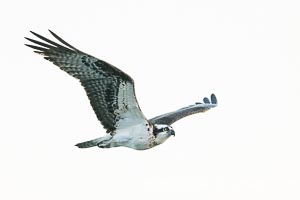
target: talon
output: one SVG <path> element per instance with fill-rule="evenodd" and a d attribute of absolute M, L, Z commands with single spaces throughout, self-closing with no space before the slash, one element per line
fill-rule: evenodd
<path fill-rule="evenodd" d="M 105 148 L 105 146 L 101 146 L 100 144 L 96 145 L 100 148 Z"/>

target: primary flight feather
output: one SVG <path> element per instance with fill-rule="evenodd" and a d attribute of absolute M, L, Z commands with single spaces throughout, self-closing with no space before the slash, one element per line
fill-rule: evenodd
<path fill-rule="evenodd" d="M 127 74 L 110 64 L 106 62 L 96 58 L 77 49 L 66 42 L 50 30 L 50 32 L 61 44 L 52 41 L 32 31 L 30 32 L 43 42 L 24 37 L 36 45 L 26 44 L 26 46 L 33 48 L 35 53 L 42 55 L 47 60 L 51 61 L 61 69 L 80 81 L 86 92 L 92 107 L 97 117 L 107 132 L 105 136 L 81 143 L 75 145 L 81 148 L 86 148 L 96 146 L 103 148 L 107 148 L 123 146 L 139 150 L 145 150 L 161 144 L 168 139 L 171 135 L 176 135 L 171 124 L 184 117 L 197 113 L 206 111 L 218 105 L 216 97 L 213 93 L 210 99 L 206 98 L 202 99 L 204 103 L 199 103 L 179 109 L 179 110 L 158 116 L 149 120 L 143 115 L 136 98 L 133 79 Z"/>

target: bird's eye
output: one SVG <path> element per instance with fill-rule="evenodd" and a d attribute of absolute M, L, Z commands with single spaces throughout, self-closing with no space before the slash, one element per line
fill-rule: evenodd
<path fill-rule="evenodd" d="M 168 131 L 169 129 L 170 128 L 167 127 L 163 128 L 163 131 Z"/>

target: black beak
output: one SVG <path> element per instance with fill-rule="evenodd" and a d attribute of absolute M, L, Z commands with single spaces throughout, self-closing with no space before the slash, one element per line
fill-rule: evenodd
<path fill-rule="evenodd" d="M 175 131 L 174 130 L 170 130 L 169 133 L 171 135 L 175 136 Z"/>

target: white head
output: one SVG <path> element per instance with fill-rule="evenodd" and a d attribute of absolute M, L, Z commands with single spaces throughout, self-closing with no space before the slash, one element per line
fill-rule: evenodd
<path fill-rule="evenodd" d="M 153 129 L 153 133 L 155 136 L 155 144 L 157 145 L 161 144 L 167 140 L 171 135 L 175 136 L 175 132 L 171 126 L 163 124 L 154 124 Z"/>

